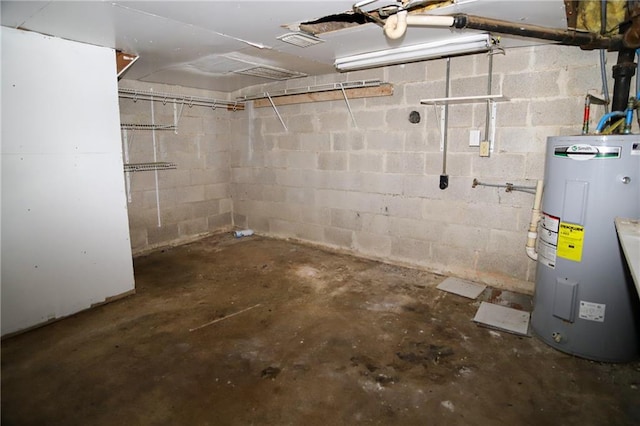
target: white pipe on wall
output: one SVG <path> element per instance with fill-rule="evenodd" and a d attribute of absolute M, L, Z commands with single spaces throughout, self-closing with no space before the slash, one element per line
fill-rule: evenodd
<path fill-rule="evenodd" d="M 538 179 L 537 183 L 534 202 L 531 214 L 531 219 L 527 237 L 528 235 L 526 246 L 526 252 L 529 258 L 536 261 L 538 257 L 536 250 L 537 230 L 537 226 L 541 216 L 540 210 L 543 190 L 543 181 Z"/>

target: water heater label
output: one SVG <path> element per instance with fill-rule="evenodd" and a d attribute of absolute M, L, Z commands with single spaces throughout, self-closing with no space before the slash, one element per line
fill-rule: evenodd
<path fill-rule="evenodd" d="M 561 222 L 559 227 L 557 251 L 558 256 L 572 261 L 581 262 L 584 237 L 584 227 L 580 225 L 563 222 Z"/>
<path fill-rule="evenodd" d="M 538 230 L 539 236 L 537 247 L 538 257 L 539 262 L 555 270 L 558 239 L 558 234 L 560 222 L 560 218 L 554 216 L 547 213 L 543 212 Z"/>
<path fill-rule="evenodd" d="M 568 158 L 575 160 L 606 159 L 613 159 L 620 158 L 621 152 L 621 147 L 616 147 L 600 146 L 596 147 L 588 144 L 575 144 L 570 146 L 557 146 L 554 150 L 554 156 Z"/>
<path fill-rule="evenodd" d="M 580 301 L 579 314 L 579 318 L 582 319 L 599 322 L 604 322 L 606 305 L 604 304 L 595 303 L 583 301 Z"/>

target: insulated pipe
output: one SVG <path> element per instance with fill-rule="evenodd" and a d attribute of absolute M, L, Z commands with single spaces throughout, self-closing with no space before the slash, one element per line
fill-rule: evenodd
<path fill-rule="evenodd" d="M 537 231 L 537 227 L 541 216 L 540 211 L 543 189 L 543 180 L 538 180 L 537 182 L 534 202 L 531 214 L 531 219 L 529 229 L 527 234 L 526 253 L 528 257 L 535 261 L 539 257 L 536 251 Z"/>
<path fill-rule="evenodd" d="M 451 27 L 454 23 L 454 18 L 450 16 L 424 15 L 409 15 L 405 9 L 396 14 L 388 17 L 384 26 L 384 33 L 388 38 L 393 40 L 401 38 L 406 32 L 408 26 L 419 26 L 442 27 Z"/>
<path fill-rule="evenodd" d="M 614 85 L 611 111 L 623 111 L 626 109 L 630 92 L 631 82 L 632 77 L 635 75 L 636 65 L 634 62 L 635 56 L 635 49 L 624 49 L 619 50 L 617 63 L 613 67 L 613 71 Z"/>

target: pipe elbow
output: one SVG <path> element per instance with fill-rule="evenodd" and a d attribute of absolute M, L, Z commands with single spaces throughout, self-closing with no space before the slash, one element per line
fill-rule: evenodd
<path fill-rule="evenodd" d="M 536 252 L 534 247 L 528 247 L 527 245 L 526 249 L 526 253 L 529 258 L 535 261 L 537 261 L 538 257 L 538 253 Z"/>
<path fill-rule="evenodd" d="M 400 38 L 406 33 L 407 27 L 407 11 L 403 10 L 394 15 L 388 17 L 385 23 L 384 28 L 384 32 L 386 37 L 390 39 L 395 40 Z"/>

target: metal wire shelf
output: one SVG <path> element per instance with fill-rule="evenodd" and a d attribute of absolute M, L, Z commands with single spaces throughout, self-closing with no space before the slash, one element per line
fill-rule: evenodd
<path fill-rule="evenodd" d="M 169 130 L 173 131 L 176 130 L 177 126 L 173 125 L 155 124 L 157 125 L 146 124 L 124 123 L 122 123 L 121 126 L 122 129 L 133 130 Z"/>
<path fill-rule="evenodd" d="M 124 164 L 124 172 L 136 172 L 147 171 L 164 170 L 177 169 L 177 164 L 170 162 L 152 162 L 148 163 L 136 163 Z"/>

